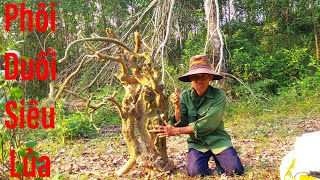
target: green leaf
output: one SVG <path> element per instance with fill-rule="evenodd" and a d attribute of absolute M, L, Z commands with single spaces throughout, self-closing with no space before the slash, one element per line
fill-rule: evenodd
<path fill-rule="evenodd" d="M 43 180 L 43 178 L 37 177 L 33 180 Z"/>
<path fill-rule="evenodd" d="M 33 148 L 39 143 L 35 142 L 28 142 L 27 144 L 26 142 L 26 147 L 29 148 Z"/>
<path fill-rule="evenodd" d="M 4 78 L 5 74 L 5 70 L 0 70 L 0 78 Z"/>
<path fill-rule="evenodd" d="M 22 157 L 26 156 L 27 154 L 26 148 L 22 147 L 21 146 L 18 150 L 18 154 Z"/>
<path fill-rule="evenodd" d="M 18 99 L 21 98 L 22 94 L 22 90 L 20 88 L 16 87 L 14 87 L 13 89 L 12 87 L 11 94 L 12 95 L 14 99 Z"/>
<path fill-rule="evenodd" d="M 5 96 L 1 98 L 0 101 L 0 107 L 4 107 L 6 105 L 7 101 Z"/>
<path fill-rule="evenodd" d="M 39 153 L 35 151 L 31 151 L 33 152 L 30 154 L 29 153 L 25 156 L 27 156 L 30 161 L 32 157 L 36 157 L 34 158 L 39 159 Z"/>
<path fill-rule="evenodd" d="M 5 49 L 2 49 L 1 53 L 0 54 L 0 55 L 4 55 L 6 51 Z"/>
<path fill-rule="evenodd" d="M 22 163 L 18 163 L 16 167 L 17 167 L 17 171 L 16 172 L 20 174 L 24 173 L 23 172 L 23 164 Z"/>

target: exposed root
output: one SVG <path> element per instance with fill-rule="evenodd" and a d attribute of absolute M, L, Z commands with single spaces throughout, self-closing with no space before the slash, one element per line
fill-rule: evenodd
<path fill-rule="evenodd" d="M 126 164 L 121 167 L 116 173 L 117 176 L 120 176 L 125 174 L 130 171 L 130 170 L 136 163 L 136 158 L 130 158 L 126 163 Z"/>

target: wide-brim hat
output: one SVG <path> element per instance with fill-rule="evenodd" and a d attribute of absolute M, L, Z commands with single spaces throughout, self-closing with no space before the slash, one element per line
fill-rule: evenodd
<path fill-rule="evenodd" d="M 223 76 L 219 74 L 219 73 L 212 70 L 209 58 L 207 56 L 203 55 L 197 55 L 190 58 L 189 67 L 189 72 L 188 72 L 177 78 L 181 81 L 186 82 L 191 82 L 189 76 L 196 74 L 201 74 L 203 73 L 213 75 L 212 78 L 212 80 L 218 80 L 223 79 Z"/>

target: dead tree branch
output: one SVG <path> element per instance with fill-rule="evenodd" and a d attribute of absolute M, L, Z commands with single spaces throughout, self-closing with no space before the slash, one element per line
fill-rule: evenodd
<path fill-rule="evenodd" d="M 108 61 L 100 70 L 99 72 L 92 81 L 91 83 L 81 90 L 79 91 L 82 92 L 86 90 L 92 86 L 97 80 L 102 73 L 105 69 L 110 63 L 112 61 Z"/>
<path fill-rule="evenodd" d="M 112 38 L 102 37 L 96 37 L 94 38 L 85 38 L 73 41 L 74 42 L 70 43 L 68 47 L 66 48 L 65 55 L 63 58 L 58 61 L 60 63 L 68 60 L 71 48 L 79 43 L 89 41 L 95 41 L 106 42 L 113 43 L 120 46 L 121 47 L 125 49 L 129 52 L 138 57 L 140 56 L 137 54 L 124 44 L 121 42 L 117 40 Z M 111 56 L 107 58 L 110 60 L 117 61 L 117 58 L 111 57 Z"/>
<path fill-rule="evenodd" d="M 70 90 L 63 88 L 63 90 L 62 91 L 68 94 L 70 94 L 75 97 L 79 99 L 81 99 L 87 101 L 88 101 L 88 99 Z"/>
<path fill-rule="evenodd" d="M 133 30 L 137 28 L 137 27 L 142 21 L 147 14 L 152 8 L 156 3 L 159 0 L 153 0 L 148 6 L 142 14 L 138 19 L 131 27 L 121 39 L 121 41 L 125 41 L 129 35 L 131 33 L 132 33 Z"/>
<path fill-rule="evenodd" d="M 69 58 L 70 49 L 79 43 L 84 42 L 87 48 L 95 54 L 89 57 L 95 57 L 99 60 L 105 60 L 117 62 L 121 67 L 121 73 L 115 75 L 120 81 L 125 93 L 121 104 L 115 100 L 116 92 L 111 96 L 106 98 L 98 104 L 94 104 L 92 100 L 93 95 L 88 99 L 82 97 L 82 100 L 85 100 L 86 107 L 90 109 L 90 121 L 93 122 L 93 113 L 105 105 L 110 101 L 115 105 L 119 112 L 122 122 L 122 130 L 123 136 L 127 144 L 129 152 L 129 159 L 126 164 L 115 173 L 118 175 L 126 174 L 136 163 L 144 168 L 149 172 L 163 172 L 173 169 L 173 163 L 170 161 L 166 151 L 165 139 L 159 139 L 155 134 L 148 132 L 155 125 L 163 124 L 160 115 L 164 115 L 166 120 L 168 115 L 167 98 L 165 94 L 165 87 L 161 80 L 161 73 L 158 69 L 158 64 L 154 61 L 149 54 L 145 52 L 139 53 L 141 42 L 138 33 L 135 33 L 134 46 L 134 51 L 115 38 L 118 38 L 111 30 L 107 30 L 107 35 L 113 38 L 99 37 L 95 34 L 93 38 L 84 38 L 80 31 L 79 36 L 82 38 L 71 43 L 67 48 L 64 57 L 58 62 L 63 62 Z M 104 42 L 118 46 L 115 52 L 111 53 L 100 50 L 101 45 L 98 49 L 96 43 L 92 43 L 93 41 Z M 64 82 L 56 97 L 58 98 L 71 78 L 75 76 L 83 65 L 85 60 L 82 60 L 77 68 Z M 71 95 L 81 97 L 73 91 Z M 98 131 L 100 129 L 95 126 Z"/>
<path fill-rule="evenodd" d="M 123 113 L 120 103 L 118 103 L 115 99 L 115 95 L 116 97 L 117 92 L 114 92 L 113 95 L 105 99 L 100 103 L 96 105 L 91 105 L 91 97 L 88 101 L 88 105 L 87 106 L 91 109 L 92 109 L 93 112 L 99 109 L 108 103 L 108 101 L 112 102 L 117 108 L 119 112 L 120 117 L 124 116 L 123 115 Z"/>
<path fill-rule="evenodd" d="M 164 59 L 164 52 L 165 46 L 167 43 L 169 38 L 170 32 L 171 22 L 173 9 L 175 2 L 175 0 L 171 0 L 170 9 L 168 14 L 166 30 L 166 34 L 164 39 L 162 43 L 160 45 L 155 54 L 155 58 L 161 49 L 161 56 L 162 72 L 162 83 L 164 83 L 165 68 Z"/>
<path fill-rule="evenodd" d="M 84 56 L 79 65 L 77 69 L 68 76 L 68 77 L 63 83 L 61 87 L 55 97 L 55 100 L 57 100 L 60 96 L 61 93 L 65 87 L 71 79 L 72 78 L 77 74 L 79 73 L 83 65 L 87 59 L 88 57 L 92 57 L 87 55 L 85 56 Z"/>

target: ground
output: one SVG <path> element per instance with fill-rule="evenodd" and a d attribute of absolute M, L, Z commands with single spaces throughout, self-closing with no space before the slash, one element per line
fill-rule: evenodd
<path fill-rule="evenodd" d="M 243 132 L 240 125 L 236 123 L 226 123 L 227 130 L 231 136 L 235 148 L 239 153 L 239 155 L 246 169 L 246 173 L 242 176 L 228 178 L 218 175 L 215 170 L 213 175 L 204 179 L 279 179 L 279 167 L 282 159 L 286 153 L 293 149 L 296 136 L 299 136 L 307 132 L 320 131 L 320 116 L 316 115 L 312 117 L 298 117 L 280 118 L 274 121 L 254 124 L 250 130 L 247 126 Z M 122 177 L 117 177 L 113 174 L 125 163 L 128 157 L 126 146 L 121 134 L 121 126 L 111 126 L 106 129 L 102 130 L 99 136 L 95 138 L 75 140 L 69 140 L 64 142 L 51 140 L 44 140 L 38 148 L 41 149 L 40 154 L 48 154 L 52 160 L 51 173 L 54 177 L 61 177 L 61 179 L 78 179 L 76 180 L 86 179 L 145 179 L 145 173 L 136 165 L 129 173 Z M 171 173 L 166 173 L 160 174 L 154 179 L 201 179 L 200 177 L 190 178 L 186 175 L 186 167 L 187 145 L 185 141 L 186 136 L 182 135 L 174 137 L 167 138 L 168 155 L 175 165 L 175 170 Z M 214 168 L 214 161 L 209 162 L 210 167 Z"/>

